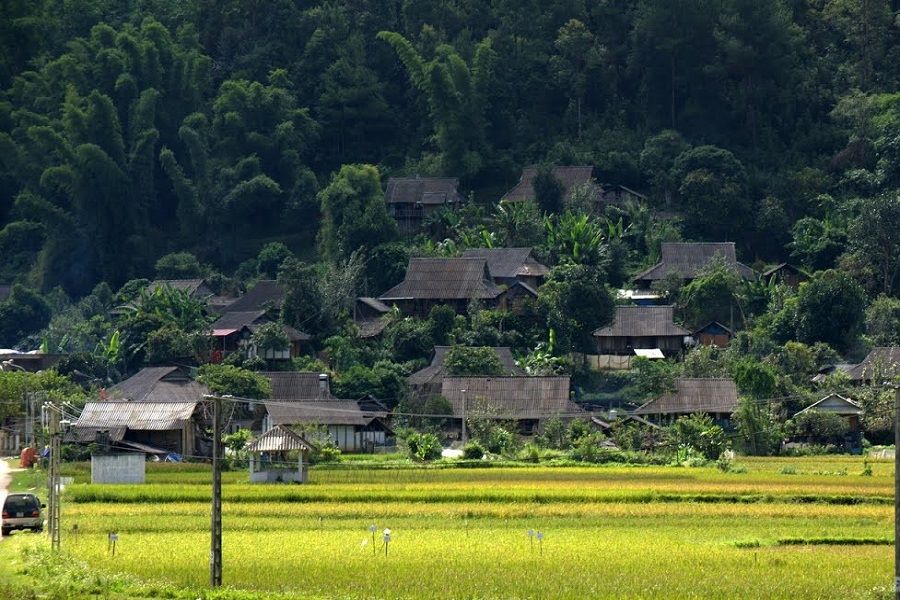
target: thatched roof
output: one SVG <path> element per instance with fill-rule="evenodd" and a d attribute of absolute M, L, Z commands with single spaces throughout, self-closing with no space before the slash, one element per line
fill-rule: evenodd
<path fill-rule="evenodd" d="M 107 392 L 110 399 L 117 400 L 131 400 L 135 402 L 197 402 L 210 392 L 206 386 L 196 381 L 178 367 L 170 366 L 166 367 L 146 367 L 131 377 L 110 388 Z"/>
<path fill-rule="evenodd" d="M 247 444 L 247 451 L 256 453 L 265 452 L 281 452 L 297 450 L 310 451 L 315 447 L 300 435 L 283 425 L 277 425 L 272 428 Z"/>
<path fill-rule="evenodd" d="M 569 196 L 575 187 L 592 182 L 593 166 L 557 166 L 552 169 L 553 176 L 562 184 L 564 196 Z M 523 169 L 519 182 L 509 191 L 504 195 L 503 200 L 508 202 L 535 201 L 536 195 L 533 186 L 534 180 L 538 173 L 538 167 L 532 166 Z"/>
<path fill-rule="evenodd" d="M 382 295 L 379 299 L 384 302 L 419 299 L 426 300 L 453 300 L 492 299 L 497 297 L 502 291 L 491 279 L 485 259 L 481 258 L 411 258 L 404 281 Z"/>
<path fill-rule="evenodd" d="M 225 312 L 236 312 L 259 311 L 266 310 L 270 308 L 279 309 L 284 297 L 285 292 L 276 280 L 260 280 L 247 292 L 225 308 Z"/>
<path fill-rule="evenodd" d="M 675 391 L 666 393 L 644 404 L 633 412 L 638 415 L 667 414 L 720 413 L 733 413 L 738 407 L 738 397 L 736 385 L 731 378 L 678 378 L 675 382 Z"/>
<path fill-rule="evenodd" d="M 900 376 L 900 347 L 874 347 L 862 362 L 848 370 L 849 380 L 859 382 L 870 381 L 878 379 L 887 380 Z"/>
<path fill-rule="evenodd" d="M 330 382 L 328 376 L 315 372 L 287 372 L 273 371 L 259 373 L 269 379 L 271 386 L 271 399 L 280 401 L 303 402 L 319 400 L 335 400 L 330 390 Z"/>
<path fill-rule="evenodd" d="M 550 271 L 548 267 L 538 262 L 532 255 L 532 248 L 476 248 L 465 250 L 462 255 L 465 258 L 484 258 L 491 276 L 495 278 L 515 278 L 521 276 L 540 277 L 548 275 Z"/>
<path fill-rule="evenodd" d="M 407 382 L 413 386 L 422 386 L 431 383 L 440 383 L 448 374 L 444 364 L 451 347 L 447 346 L 435 346 L 432 361 L 428 366 L 410 375 Z M 506 375 L 525 375 L 525 371 L 517 366 L 511 351 L 509 347 L 491 347 L 503 366 Z"/>
<path fill-rule="evenodd" d="M 674 323 L 674 306 L 616 306 L 613 324 L 600 328 L 593 332 L 594 337 L 650 337 L 685 336 L 690 335 L 689 331 Z"/>
<path fill-rule="evenodd" d="M 385 194 L 385 199 L 388 204 L 425 204 L 434 205 L 456 203 L 464 201 L 458 190 L 459 181 L 455 178 L 389 178 Z"/>
<path fill-rule="evenodd" d="M 553 377 L 445 377 L 443 381 L 441 395 L 452 403 L 454 417 L 462 417 L 463 397 L 466 401 L 467 415 L 480 404 L 487 404 L 495 409 L 498 419 L 547 419 L 555 415 L 568 416 L 583 412 L 581 408 L 569 399 L 570 377 Z"/>
<path fill-rule="evenodd" d="M 727 264 L 733 267 L 740 276 L 746 279 L 756 279 L 756 272 L 736 260 L 735 246 L 733 242 L 698 242 L 680 243 L 662 243 L 661 248 L 661 259 L 659 263 L 637 275 L 634 281 L 652 281 L 664 279 L 666 275 L 672 272 L 676 273 L 687 279 L 695 278 L 716 256 L 721 256 Z"/>

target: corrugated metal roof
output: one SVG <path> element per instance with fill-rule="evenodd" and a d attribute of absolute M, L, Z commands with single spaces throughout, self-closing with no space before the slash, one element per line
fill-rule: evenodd
<path fill-rule="evenodd" d="M 853 381 L 865 381 L 872 380 L 876 378 L 891 379 L 900 375 L 900 347 L 895 346 L 893 347 L 879 347 L 873 348 L 863 361 L 848 371 L 849 378 Z"/>
<path fill-rule="evenodd" d="M 444 377 L 441 395 L 452 403 L 454 416 L 461 417 L 464 396 L 468 413 L 480 403 L 485 403 L 493 407 L 501 418 L 518 419 L 540 419 L 549 418 L 555 414 L 568 414 L 582 412 L 581 408 L 569 399 L 570 377 Z"/>
<path fill-rule="evenodd" d="M 300 435 L 286 427 L 282 425 L 277 425 L 264 433 L 259 437 L 248 443 L 247 450 L 251 452 L 273 452 L 298 450 L 309 451 L 313 449 L 312 445 Z"/>
<path fill-rule="evenodd" d="M 660 262 L 636 276 L 635 281 L 650 281 L 663 279 L 668 274 L 672 272 L 676 273 L 687 279 L 695 278 L 717 255 L 722 257 L 728 265 L 731 265 L 740 276 L 746 279 L 754 279 L 758 276 L 756 272 L 736 260 L 735 244 L 731 242 L 698 242 L 676 243 L 661 243 L 661 258 Z"/>
<path fill-rule="evenodd" d="M 271 399 L 281 401 L 290 401 L 331 400 L 335 399 L 330 390 L 330 382 L 326 375 L 323 390 L 319 372 L 280 372 L 276 371 L 260 373 L 269 379 L 271 384 Z"/>
<path fill-rule="evenodd" d="M 616 306 L 613 324 L 598 329 L 592 334 L 597 337 L 649 337 L 672 336 L 688 336 L 690 332 L 674 323 L 674 307 L 670 305 L 658 306 Z"/>
<path fill-rule="evenodd" d="M 495 299 L 502 291 L 491 279 L 485 260 L 481 258 L 411 258 L 404 281 L 378 298 L 384 302 L 413 299 L 433 300 Z"/>
<path fill-rule="evenodd" d="M 148 430 L 159 431 L 183 428 L 186 423 L 190 421 L 199 402 L 147 402 L 105 401 L 103 402 L 90 402 L 86 404 L 78 420 L 73 426 L 77 429 L 105 429 L 126 428 L 133 430 Z"/>
<path fill-rule="evenodd" d="M 389 178 L 385 193 L 385 199 L 388 204 L 430 204 L 430 205 L 462 202 L 462 197 L 458 191 L 459 180 L 455 178 L 417 178 Z"/>
<path fill-rule="evenodd" d="M 340 400 L 329 401 L 278 403 L 267 403 L 266 408 L 272 424 L 284 424 L 311 423 L 323 425 L 335 425 L 368 426 L 377 416 L 363 412 L 356 401 Z"/>
<path fill-rule="evenodd" d="M 828 412 L 844 416 L 853 415 L 861 416 L 864 412 L 860 404 L 837 393 L 832 393 L 795 414 L 795 416 L 809 411 L 815 411 Z"/>
<path fill-rule="evenodd" d="M 736 385 L 731 378 L 678 378 L 675 382 L 675 391 L 666 393 L 655 399 L 649 401 L 633 412 L 638 415 L 667 414 L 690 414 L 699 412 L 716 413 L 733 413 L 738 407 L 738 397 Z"/>

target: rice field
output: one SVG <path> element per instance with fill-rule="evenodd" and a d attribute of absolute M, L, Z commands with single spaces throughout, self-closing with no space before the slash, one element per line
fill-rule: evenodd
<path fill-rule="evenodd" d="M 223 496 L 224 582 L 233 589 L 300 598 L 888 598 L 893 552 L 893 465 L 886 462 L 872 462 L 872 476 L 862 476 L 861 458 L 739 459 L 746 472 L 724 473 L 712 468 L 641 467 L 543 467 L 471 469 L 313 469 L 309 485 L 249 485 L 245 473 L 226 473 Z M 209 473 L 204 469 L 152 464 L 145 486 L 91 486 L 80 469 L 65 494 L 63 548 L 92 572 L 125 574 L 179 589 L 201 591 L 208 579 L 209 535 Z M 107 536 L 111 530 L 119 535 L 115 557 L 109 552 Z M 393 531 L 386 554 L 380 536 L 384 527 Z M 374 544 L 368 527 L 374 523 L 378 532 Z"/>

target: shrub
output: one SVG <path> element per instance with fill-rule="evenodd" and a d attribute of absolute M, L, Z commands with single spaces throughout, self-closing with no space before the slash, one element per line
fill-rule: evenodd
<path fill-rule="evenodd" d="M 571 454 L 571 458 L 584 462 L 600 462 L 600 458 L 605 450 L 601 445 L 605 438 L 600 432 L 595 432 L 580 436 L 572 445 Z"/>
<path fill-rule="evenodd" d="M 469 460 L 475 460 L 483 458 L 485 453 L 484 447 L 478 441 L 471 441 L 464 446 L 463 451 L 463 458 Z"/>
<path fill-rule="evenodd" d="M 708 460 L 717 460 L 722 453 L 727 447 L 727 441 L 724 431 L 721 426 L 715 424 L 710 416 L 705 414 L 695 414 L 687 417 L 681 417 L 673 425 L 668 428 L 668 433 L 674 445 L 680 448 L 688 448 L 695 451 Z"/>
<path fill-rule="evenodd" d="M 441 455 L 442 447 L 440 441 L 436 435 L 432 433 L 423 433 L 413 432 L 407 436 L 405 440 L 409 456 L 414 459 L 421 461 L 428 461 L 438 459 Z"/>

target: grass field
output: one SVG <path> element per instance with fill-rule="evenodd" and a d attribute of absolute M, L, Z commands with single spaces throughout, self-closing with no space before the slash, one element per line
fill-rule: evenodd
<path fill-rule="evenodd" d="M 224 579 L 234 597 L 423 598 L 595 598 L 599 597 L 718 598 L 886 598 L 892 581 L 893 465 L 887 462 L 872 462 L 872 476 L 862 476 L 863 462 L 857 457 L 738 459 L 745 472 L 724 473 L 712 468 L 637 467 L 441 469 L 313 469 L 311 485 L 248 485 L 244 473 L 224 474 Z M 200 466 L 151 465 L 144 486 L 91 486 L 84 468 L 67 469 L 77 480 L 65 493 L 63 544 L 70 578 L 74 568 L 86 583 L 107 591 L 129 581 L 122 596 L 201 597 L 208 575 L 209 537 L 209 472 Z M 0 548 L 0 559 L 38 542 L 37 536 L 15 535 Z M 373 546 L 369 525 L 393 530 L 387 557 L 379 538 Z M 108 550 L 107 532 L 120 535 L 114 558 Z M 531 544 L 526 530 L 542 531 L 544 542 Z"/>

